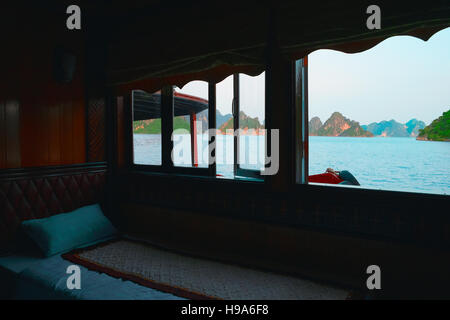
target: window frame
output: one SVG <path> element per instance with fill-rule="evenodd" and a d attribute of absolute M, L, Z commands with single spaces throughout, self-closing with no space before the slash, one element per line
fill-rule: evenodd
<path fill-rule="evenodd" d="M 172 162 L 171 153 L 173 149 L 173 142 L 171 138 L 173 131 L 174 111 L 174 86 L 168 86 L 164 88 L 167 90 L 166 97 L 166 103 L 162 104 L 162 108 L 166 110 L 167 114 L 165 114 L 167 121 L 166 125 L 167 131 L 162 129 L 167 138 L 167 141 L 162 140 L 162 147 L 164 151 L 164 144 L 167 149 L 162 153 L 165 154 L 166 161 L 162 163 L 166 163 L 165 172 L 169 173 L 202 176 L 215 176 L 215 165 L 213 166 L 209 162 L 207 168 L 203 167 L 197 167 L 193 166 L 189 167 L 185 166 L 177 166 Z M 207 81 L 208 87 L 208 129 L 211 129 L 211 124 L 210 119 L 211 109 L 215 108 L 215 101 L 210 100 L 211 83 Z M 208 148 L 210 153 L 212 148 L 211 139 L 211 131 L 208 130 Z M 214 123 L 215 121 L 215 111 L 214 113 Z M 213 89 L 215 91 L 215 85 Z"/>
<path fill-rule="evenodd" d="M 240 103 L 240 73 L 236 73 L 238 74 L 233 74 L 233 96 L 232 111 L 233 117 L 234 139 L 234 164 L 233 166 L 234 176 L 246 177 L 260 180 L 265 178 L 264 177 L 259 170 L 249 169 L 242 168 L 239 163 L 240 143 L 239 129 L 240 127 L 239 123 Z M 265 92 L 267 87 L 267 77 L 265 77 Z M 267 149 L 265 153 L 267 153 Z M 266 132 L 267 135 L 267 129 Z"/>
<path fill-rule="evenodd" d="M 134 164 L 134 158 L 133 121 L 134 121 L 133 98 L 132 90 L 125 99 L 129 104 L 131 125 L 130 136 L 131 136 L 129 149 L 130 155 L 129 167 L 139 171 L 172 174 L 179 174 L 195 176 L 207 176 L 217 178 L 217 170 L 215 162 L 209 163 L 207 168 L 203 167 L 191 167 L 175 166 L 171 158 L 171 153 L 173 149 L 173 143 L 171 136 L 173 130 L 174 90 L 174 86 L 166 86 L 161 89 L 161 161 L 161 165 L 147 164 Z M 216 137 L 216 84 L 208 81 L 208 117 L 209 135 L 208 142 L 209 153 L 215 158 L 215 151 L 213 148 Z M 240 168 L 237 162 L 239 154 L 239 146 L 238 137 L 235 133 L 234 138 L 234 179 L 228 179 L 238 181 L 247 178 L 257 181 L 264 181 L 266 177 L 256 170 Z M 239 98 L 239 72 L 233 75 L 233 122 L 234 130 L 239 127 L 239 104 L 235 105 Z M 265 80 L 265 93 L 267 97 L 267 84 L 268 78 L 266 75 Z M 267 137 L 267 141 L 270 147 L 270 137 Z M 267 115 L 267 102 L 264 109 Z M 270 131 L 266 127 L 266 134 Z M 266 117 L 266 126 L 268 122 Z"/>
<path fill-rule="evenodd" d="M 134 145 L 134 135 L 133 131 L 134 115 L 134 96 L 133 92 L 139 89 L 134 89 L 124 98 L 125 104 L 129 104 L 130 115 L 131 125 L 131 130 L 130 149 L 129 147 L 130 155 L 130 166 L 137 168 L 141 168 L 145 167 L 150 171 L 162 171 L 163 163 L 163 155 L 161 149 L 161 165 L 153 164 L 137 164 L 134 162 L 135 158 Z M 163 133 L 162 130 L 162 89 L 161 91 L 161 142 L 162 140 Z M 161 145 L 162 148 L 162 142 Z"/>
<path fill-rule="evenodd" d="M 174 104 L 174 91 L 173 86 L 166 86 L 161 89 L 161 165 L 149 164 L 138 164 L 134 163 L 134 136 L 132 123 L 134 122 L 133 97 L 133 89 L 128 95 L 127 101 L 129 101 L 130 105 L 129 109 L 131 114 L 131 124 L 130 159 L 130 168 L 142 171 L 176 174 L 180 174 L 200 176 L 215 176 L 215 164 L 208 164 L 208 168 L 194 167 L 187 167 L 175 166 L 172 160 L 171 155 L 173 148 L 172 134 L 173 130 Z M 215 110 L 211 114 L 211 109 L 215 108 L 215 101 L 208 99 L 208 109 L 209 129 L 213 121 L 214 128 L 215 126 Z M 209 98 L 215 97 L 215 86 L 208 82 Z M 212 147 L 210 134 L 208 146 L 210 153 Z"/>

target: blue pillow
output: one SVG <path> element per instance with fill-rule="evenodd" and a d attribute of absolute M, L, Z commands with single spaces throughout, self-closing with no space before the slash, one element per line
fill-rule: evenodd
<path fill-rule="evenodd" d="M 111 223 L 103 214 L 99 204 L 95 204 L 79 208 L 71 212 L 56 215 L 46 218 L 29 220 L 22 222 L 22 228 L 25 234 L 33 240 L 47 257 L 60 253 L 66 252 L 76 248 L 93 244 L 112 238 L 117 234 L 117 231 Z"/>

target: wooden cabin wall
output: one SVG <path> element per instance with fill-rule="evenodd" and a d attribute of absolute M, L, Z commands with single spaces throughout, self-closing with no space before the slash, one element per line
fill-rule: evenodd
<path fill-rule="evenodd" d="M 79 31 L 70 31 L 65 28 L 65 12 L 38 12 L 24 8 L 17 7 L 1 11 L 2 26 L 7 36 L 2 42 L 0 101 L 0 169 L 73 164 L 86 162 L 86 101 L 84 80 L 85 56 L 83 34 Z M 54 51 L 57 46 L 61 46 L 76 55 L 76 67 L 73 80 L 67 84 L 56 83 L 53 74 Z"/>
<path fill-rule="evenodd" d="M 12 100 L 7 101 L 5 100 L 0 100 L 0 168 L 13 168 L 20 167 L 21 163 L 19 129 L 20 117 L 18 101 Z"/>
<path fill-rule="evenodd" d="M 117 166 L 120 168 L 125 165 L 125 159 L 129 150 L 125 148 L 125 143 L 126 139 L 125 130 L 126 125 L 125 122 L 125 116 L 126 108 L 131 108 L 131 104 L 125 104 L 125 97 L 121 96 L 117 98 L 117 106 L 116 104 L 117 112 Z"/>

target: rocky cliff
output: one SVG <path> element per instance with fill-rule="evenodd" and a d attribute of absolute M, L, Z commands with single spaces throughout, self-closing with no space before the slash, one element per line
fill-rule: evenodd
<path fill-rule="evenodd" d="M 349 119 L 345 117 L 339 112 L 334 112 L 328 120 L 319 127 L 320 119 L 317 117 L 312 118 L 309 123 L 310 131 L 310 135 L 325 136 L 331 136 L 338 137 L 336 136 L 349 137 L 373 137 L 372 133 L 365 130 L 360 126 L 358 122 Z"/>

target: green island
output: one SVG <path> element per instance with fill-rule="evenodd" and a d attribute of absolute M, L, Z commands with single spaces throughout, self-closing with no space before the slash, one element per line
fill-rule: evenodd
<path fill-rule="evenodd" d="M 134 121 L 133 124 L 133 133 L 138 134 L 161 134 L 161 119 L 159 118 L 157 119 L 144 120 Z M 181 116 L 174 118 L 173 125 L 174 130 L 179 129 L 184 129 L 188 131 L 190 130 L 190 125 L 188 121 Z"/>
<path fill-rule="evenodd" d="M 434 141 L 446 141 L 450 142 L 450 110 L 444 112 L 443 115 L 436 119 L 429 125 L 423 129 L 419 131 L 419 136 L 418 134 L 417 140 Z"/>
<path fill-rule="evenodd" d="M 263 129 L 264 125 L 260 123 L 258 117 L 253 118 L 249 116 L 248 116 L 242 111 L 240 111 L 239 116 L 239 120 L 240 128 L 257 129 Z M 233 129 L 234 127 L 233 118 L 231 117 L 219 127 L 219 130 L 224 133 L 228 130 Z"/>
<path fill-rule="evenodd" d="M 161 134 L 161 118 L 156 119 L 138 120 L 133 122 L 133 134 Z M 250 129 L 264 129 L 264 124 L 259 121 L 258 117 L 253 118 L 247 115 L 241 110 L 239 116 L 240 127 Z M 217 109 L 216 119 L 217 117 L 217 128 L 224 134 L 230 129 L 234 129 L 233 122 L 233 118 L 231 114 L 222 115 Z M 190 125 L 189 116 L 178 116 L 174 117 L 173 126 L 173 130 L 181 129 L 190 130 Z M 206 109 L 206 112 L 202 112 L 197 115 L 197 121 L 201 121 L 202 125 L 203 131 L 208 128 L 208 114 Z"/>

